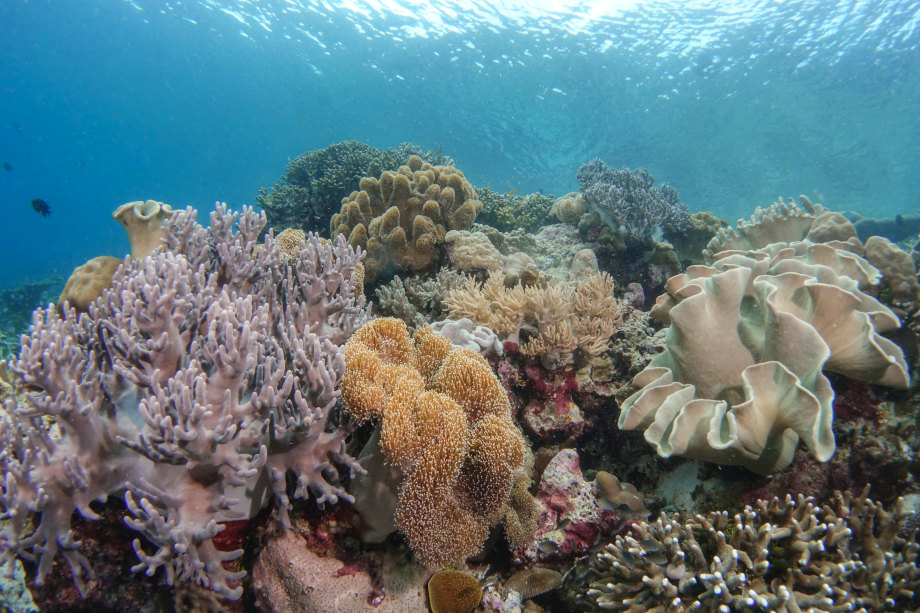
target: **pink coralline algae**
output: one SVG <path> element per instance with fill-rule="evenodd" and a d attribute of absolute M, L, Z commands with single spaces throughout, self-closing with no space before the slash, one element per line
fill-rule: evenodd
<path fill-rule="evenodd" d="M 90 504 L 114 496 L 124 499 L 126 524 L 140 535 L 132 544 L 140 561 L 131 570 L 152 575 L 161 568 L 168 583 L 193 582 L 233 600 L 242 594 L 236 583 L 243 573 L 227 570 L 223 563 L 238 558 L 242 551 L 221 552 L 213 542 L 227 521 L 249 519 L 273 501 L 283 523 L 288 524 L 287 474 L 296 475 L 294 498 L 314 498 L 319 505 L 352 499 L 339 484 L 339 470 L 361 470 L 345 450 L 345 433 L 331 424 L 344 364 L 340 345 L 370 317 L 363 296 L 355 288 L 354 272 L 363 254 L 344 243 L 309 237 L 299 255 L 283 255 L 270 235 L 258 242 L 266 217 L 247 208 L 239 216 L 218 204 L 207 229 L 196 223 L 193 208 L 175 214 L 164 223 L 165 244 L 146 259 L 126 260 L 103 296 L 82 316 L 65 307 L 61 316 L 54 305 L 35 313 L 30 336 L 23 336 L 21 356 L 11 364 L 22 380 L 24 397 L 6 402 L 6 416 L 0 421 L 1 513 L 9 522 L 0 537 L 0 554 L 7 563 L 17 556 L 36 564 L 36 583 L 42 583 L 58 553 L 66 559 L 81 592 L 95 575 L 71 528 L 74 511 L 90 521 L 101 518 Z"/>
<path fill-rule="evenodd" d="M 535 498 L 540 508 L 536 535 L 531 544 L 514 552 L 515 561 L 520 564 L 566 559 L 585 554 L 602 534 L 610 534 L 619 522 L 615 514 L 600 505 L 596 484 L 585 480 L 581 471 L 578 453 L 573 449 L 563 449 L 552 458 L 543 473 Z"/>
<path fill-rule="evenodd" d="M 575 372 L 571 370 L 548 371 L 536 364 L 527 364 L 523 370 L 526 377 L 528 390 L 531 394 L 522 412 L 521 419 L 528 431 L 541 438 L 566 438 L 570 436 L 580 437 L 590 427 L 577 404 L 573 400 L 572 393 L 578 390 L 578 384 L 575 377 Z"/>

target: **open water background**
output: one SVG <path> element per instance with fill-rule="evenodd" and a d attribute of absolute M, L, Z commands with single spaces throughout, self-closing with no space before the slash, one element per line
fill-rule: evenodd
<path fill-rule="evenodd" d="M 123 202 L 149 198 L 208 211 L 216 200 L 251 205 L 259 188 L 271 185 L 295 155 L 351 138 L 384 148 L 408 141 L 426 148 L 442 148 L 476 186 L 560 194 L 577 188 L 577 166 L 596 156 L 615 166 L 645 167 L 661 182 L 675 186 L 692 211 L 711 210 L 733 222 L 777 198 L 803 193 L 836 209 L 880 216 L 920 212 L 920 2 L 904 0 L 822 1 L 547 1 L 541 2 L 303 1 L 4 0 L 0 5 L 0 156 L 11 170 L 0 169 L 0 288 L 51 274 L 66 275 L 89 257 L 127 253 L 127 238 L 109 214 Z M 33 197 L 47 200 L 53 215 L 42 219 L 29 205 Z"/>

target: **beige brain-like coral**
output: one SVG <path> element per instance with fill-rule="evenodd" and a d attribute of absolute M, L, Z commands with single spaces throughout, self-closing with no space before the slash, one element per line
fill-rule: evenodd
<path fill-rule="evenodd" d="M 389 462 L 403 472 L 396 510 L 396 524 L 415 553 L 428 564 L 439 565 L 457 563 L 479 551 L 491 527 L 507 513 L 516 473 L 523 466 L 525 450 L 524 439 L 512 421 L 507 395 L 484 358 L 470 350 L 451 347 L 450 341 L 425 327 L 410 337 L 403 321 L 392 318 L 380 318 L 363 326 L 345 345 L 346 370 L 341 389 L 346 411 L 362 421 L 376 420 L 380 428 L 380 447 Z"/>
<path fill-rule="evenodd" d="M 861 290 L 878 283 L 879 272 L 860 256 L 843 248 L 856 243 L 818 244 L 804 241 L 772 245 L 762 250 L 720 252 L 713 266 L 692 266 L 666 283 L 667 294 L 660 297 L 652 314 L 669 323 L 665 349 L 633 381 L 641 389 L 623 402 L 619 422 L 621 429 L 641 429 L 661 456 L 681 455 L 722 464 L 740 465 L 765 475 L 787 467 L 798 443 L 801 439 L 820 462 L 828 460 L 836 449 L 832 429 L 834 392 L 822 371 L 836 372 L 852 378 L 903 389 L 909 385 L 908 371 L 901 348 L 879 334 L 901 325 L 892 311 Z"/>
<path fill-rule="evenodd" d="M 343 200 L 341 212 L 333 216 L 330 223 L 332 235 L 345 234 L 351 246 L 366 249 L 368 253 L 365 263 L 367 279 L 370 283 L 382 272 L 391 268 L 416 271 L 424 269 L 437 262 L 447 230 L 468 230 L 483 207 L 475 190 L 460 171 L 451 166 L 433 166 L 412 155 L 407 164 L 394 173 L 389 171 L 382 173 L 380 178 L 366 177 L 361 180 L 360 189 Z"/>

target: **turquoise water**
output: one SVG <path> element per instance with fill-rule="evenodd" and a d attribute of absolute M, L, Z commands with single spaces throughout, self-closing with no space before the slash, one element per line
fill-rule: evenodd
<path fill-rule="evenodd" d="M 920 4 L 911 1 L 683 2 L 451 2 L 341 1 L 157 2 L 146 0 L 5 0 L 0 7 L 0 163 L 0 197 L 5 223 L 0 226 L 0 288 L 53 273 L 68 276 L 73 267 L 98 254 L 126 254 L 129 243 L 110 212 L 126 201 L 149 198 L 208 211 L 217 199 L 239 207 L 279 177 L 290 158 L 350 138 L 384 149 L 408 141 L 425 148 L 443 148 L 476 186 L 560 194 L 577 187 L 575 172 L 580 164 L 598 156 L 613 166 L 646 167 L 659 181 L 674 185 L 692 211 L 711 210 L 732 221 L 782 196 L 805 194 L 833 208 L 886 216 L 918 212 L 917 180 L 920 169 Z M 44 198 L 53 213 L 44 219 L 29 206 L 33 198 Z"/>

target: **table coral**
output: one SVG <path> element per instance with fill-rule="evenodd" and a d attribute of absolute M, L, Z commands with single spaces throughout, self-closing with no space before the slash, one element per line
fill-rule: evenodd
<path fill-rule="evenodd" d="M 507 509 L 516 471 L 523 467 L 525 447 L 524 439 L 512 422 L 508 397 L 482 356 L 467 349 L 452 348 L 449 341 L 425 327 L 410 338 L 404 322 L 391 318 L 380 318 L 365 325 L 345 344 L 346 369 L 341 391 L 347 412 L 364 421 L 379 421 L 381 448 L 389 462 L 403 471 L 396 512 L 396 523 L 414 551 L 424 562 L 434 565 L 457 563 L 479 551 L 491 525 L 499 521 Z"/>
<path fill-rule="evenodd" d="M 367 249 L 368 256 L 365 262 L 369 283 L 379 275 L 394 268 L 401 270 L 421 270 L 438 263 L 447 230 L 468 230 L 482 207 L 476 192 L 460 171 L 451 166 L 431 166 L 416 155 L 396 172 L 383 172 L 379 178 L 365 177 L 360 181 L 359 189 L 343 200 L 341 212 L 333 215 L 330 224 L 332 235 L 342 234 L 347 237 L 350 245 Z"/>
<path fill-rule="evenodd" d="M 139 561 L 132 569 L 151 574 L 162 568 L 168 583 L 194 582 L 232 599 L 240 597 L 239 572 L 227 571 L 221 563 L 237 558 L 243 550 L 220 552 L 213 543 L 225 520 L 250 518 L 273 499 L 285 524 L 289 507 L 288 474 L 296 475 L 294 498 L 314 498 L 319 505 L 351 499 L 338 483 L 339 469 L 361 470 L 344 449 L 346 433 L 329 426 L 345 364 L 340 344 L 370 316 L 363 298 L 354 291 L 353 276 L 362 255 L 340 239 L 336 244 L 311 235 L 296 259 L 282 256 L 270 233 L 256 249 L 266 218 L 246 208 L 240 216 L 219 205 L 206 228 L 196 223 L 193 208 L 173 215 L 164 222 L 164 248 L 142 260 L 127 260 L 116 274 L 111 288 L 84 314 L 49 307 L 35 313 L 31 335 L 24 340 L 20 358 L 11 364 L 28 393 L 19 403 L 7 399 L 7 416 L 0 425 L 2 480 L 0 487 L 0 510 L 10 521 L 0 540 L 0 550 L 8 563 L 17 555 L 36 564 L 36 583 L 41 583 L 58 553 L 66 559 L 79 588 L 95 575 L 70 527 L 74 511 L 89 520 L 101 519 L 90 503 L 112 496 L 124 498 L 126 524 L 142 536 L 133 542 Z M 61 431 L 53 437 L 49 422 Z"/>

